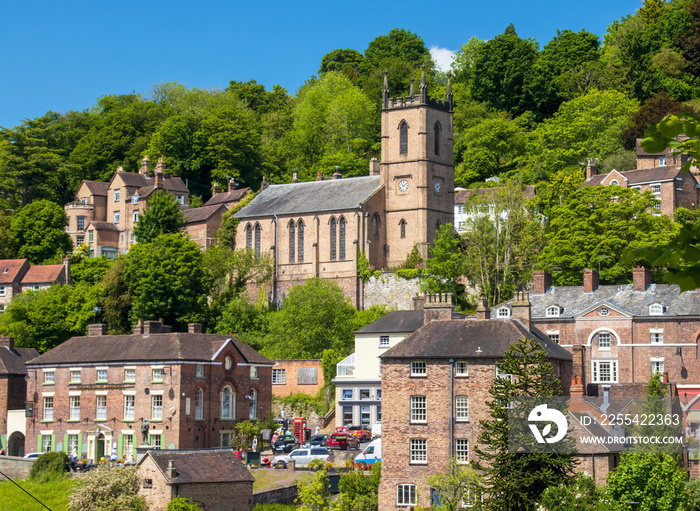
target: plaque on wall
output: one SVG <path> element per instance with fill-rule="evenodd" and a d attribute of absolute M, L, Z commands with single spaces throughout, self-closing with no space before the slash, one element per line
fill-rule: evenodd
<path fill-rule="evenodd" d="M 316 385 L 318 382 L 317 374 L 318 368 L 299 368 L 297 373 L 298 379 L 297 383 L 300 385 Z"/>

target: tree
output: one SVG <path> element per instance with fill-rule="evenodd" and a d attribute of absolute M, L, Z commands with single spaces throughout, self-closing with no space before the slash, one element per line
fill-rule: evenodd
<path fill-rule="evenodd" d="M 189 499 L 177 496 L 169 501 L 166 511 L 201 511 L 201 507 Z"/>
<path fill-rule="evenodd" d="M 459 283 L 459 279 L 464 275 L 466 262 L 462 240 L 453 228 L 452 224 L 448 223 L 440 227 L 433 247 L 429 248 L 430 256 L 425 262 L 426 268 L 422 275 L 421 286 L 431 293 L 450 293 L 456 300 L 464 291 L 463 285 Z"/>
<path fill-rule="evenodd" d="M 355 50 L 351 49 L 336 49 L 322 57 L 321 65 L 318 71 L 320 76 L 327 72 L 341 72 L 350 80 L 355 83 L 359 77 L 361 65 L 364 58 L 362 54 Z"/>
<path fill-rule="evenodd" d="M 508 406 L 511 401 L 519 396 L 561 396 L 561 382 L 556 376 L 544 350 L 539 342 L 523 338 L 517 343 L 511 344 L 502 361 L 496 363 L 499 373 L 512 376 L 495 378 L 489 392 L 492 401 L 487 401 L 491 418 L 479 421 L 481 432 L 474 450 L 478 457 L 477 461 L 472 463 L 475 469 L 481 472 L 485 479 L 487 495 L 484 502 L 495 509 L 527 510 L 533 509 L 542 492 L 548 487 L 562 484 L 572 480 L 575 463 L 574 455 L 541 452 L 531 453 L 515 453 L 509 451 Z"/>
<path fill-rule="evenodd" d="M 630 150 L 635 150 L 637 145 L 637 139 L 643 137 L 646 130 L 654 126 L 668 115 L 693 110 L 683 106 L 680 102 L 670 98 L 664 91 L 657 96 L 646 101 L 637 111 L 632 113 L 629 118 L 629 126 L 622 131 L 621 135 L 625 149 Z"/>
<path fill-rule="evenodd" d="M 27 258 L 31 264 L 38 264 L 53 258 L 58 255 L 67 254 L 72 248 L 72 242 L 70 236 L 66 233 L 65 228 L 68 224 L 66 213 L 60 206 L 47 200 L 40 200 L 26 206 L 13 218 L 11 229 L 14 251 L 19 258 Z"/>
<path fill-rule="evenodd" d="M 579 474 L 568 484 L 548 487 L 541 495 L 539 503 L 543 511 L 569 511 L 575 509 L 579 511 L 621 511 L 630 509 L 614 501 L 608 494 L 605 488 L 597 487 L 594 479 L 586 474 Z"/>
<path fill-rule="evenodd" d="M 56 479 L 68 476 L 67 470 L 67 466 L 70 460 L 65 452 L 61 451 L 59 452 L 46 452 L 40 455 L 31 466 L 29 478 L 33 480 L 45 483 L 51 483 Z"/>
<path fill-rule="evenodd" d="M 274 272 L 274 260 L 270 254 L 262 253 L 258 256 L 253 249 L 244 249 L 234 250 L 226 246 L 212 246 L 204 252 L 204 266 L 210 278 L 211 286 L 211 298 L 213 302 L 224 304 L 234 297 L 239 296 L 244 292 L 248 284 L 263 284 L 271 278 Z"/>
<path fill-rule="evenodd" d="M 111 334 L 123 334 L 128 333 L 131 329 L 130 313 L 132 304 L 133 297 L 129 285 L 125 279 L 125 270 L 128 263 L 128 255 L 122 255 L 116 259 L 103 278 L 102 282 L 103 288 L 103 294 L 101 300 L 102 310 L 102 319 L 107 324 L 108 330 Z"/>
<path fill-rule="evenodd" d="M 546 233 L 546 244 L 539 260 L 540 267 L 549 270 L 558 269 L 555 279 L 557 285 L 580 285 L 583 269 L 600 269 L 600 280 L 606 283 L 628 283 L 630 272 L 629 261 L 623 259 L 623 254 L 628 247 L 635 248 L 655 247 L 670 242 L 676 229 L 670 219 L 664 215 L 656 216 L 651 214 L 655 200 L 649 191 L 640 195 L 637 190 L 616 186 L 583 187 L 573 193 L 565 203 L 552 209 L 550 223 Z"/>
<path fill-rule="evenodd" d="M 462 509 L 464 502 L 478 502 L 483 491 L 481 478 L 476 473 L 473 469 L 465 465 L 460 465 L 454 457 L 450 457 L 447 464 L 447 471 L 429 476 L 426 480 L 427 484 L 435 491 L 443 509 L 446 511 L 454 511 Z"/>
<path fill-rule="evenodd" d="M 68 508 L 72 511 L 145 511 L 149 508 L 144 496 L 139 494 L 140 480 L 137 467 L 123 467 L 118 469 L 100 468 L 92 470 L 77 482 L 71 494 Z"/>
<path fill-rule="evenodd" d="M 191 321 L 200 321 L 206 302 L 207 279 L 203 266 L 203 256 L 200 247 L 185 235 L 179 234 L 162 234 L 149 243 L 138 243 L 130 249 L 123 276 L 133 300 L 130 318 L 133 324 L 139 319 L 161 318 L 167 323 L 182 326 Z"/>
<path fill-rule="evenodd" d="M 11 217 L 7 215 L 2 211 L 0 211 L 0 259 L 13 259 L 13 246 L 11 230 Z"/>
<path fill-rule="evenodd" d="M 160 235 L 168 233 L 177 233 L 186 226 L 186 221 L 178 204 L 172 194 L 162 190 L 155 190 L 148 201 L 148 207 L 140 216 L 134 227 L 133 232 L 137 241 L 142 244 L 151 242 Z"/>
<path fill-rule="evenodd" d="M 666 4 L 666 0 L 644 0 L 642 6 L 637 12 L 637 13 L 645 23 L 650 24 L 656 23 L 661 16 Z"/>
<path fill-rule="evenodd" d="M 303 511 L 328 511 L 330 502 L 329 479 L 326 468 L 318 470 L 311 481 L 299 487 L 299 500 L 302 504 L 300 509 Z"/>
<path fill-rule="evenodd" d="M 334 511 L 378 511 L 378 488 L 381 476 L 381 463 L 376 463 L 372 465 L 370 477 L 366 477 L 362 472 L 353 470 L 341 475 L 338 487 L 340 494 L 333 507 Z"/>
<path fill-rule="evenodd" d="M 462 82 L 466 84 L 470 82 L 475 61 L 481 48 L 485 43 L 484 41 L 472 36 L 466 44 L 460 46 L 453 59 L 452 68 L 455 82 Z"/>

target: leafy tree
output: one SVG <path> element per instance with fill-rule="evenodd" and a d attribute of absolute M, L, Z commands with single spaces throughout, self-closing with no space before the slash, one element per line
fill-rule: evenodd
<path fill-rule="evenodd" d="M 302 504 L 300 508 L 303 511 L 328 511 L 330 502 L 329 479 L 326 468 L 318 470 L 311 481 L 299 487 L 299 500 Z"/>
<path fill-rule="evenodd" d="M 112 264 L 102 280 L 103 292 L 101 303 L 103 309 L 102 316 L 103 321 L 107 324 L 108 331 L 113 334 L 121 334 L 128 333 L 131 329 L 130 314 L 133 297 L 129 285 L 125 279 L 125 270 L 128 263 L 128 256 L 122 255 Z"/>
<path fill-rule="evenodd" d="M 614 170 L 621 172 L 631 170 L 635 170 L 637 167 L 636 151 L 632 151 L 618 150 L 618 151 L 610 155 L 601 162 L 599 166 L 599 173 L 608 173 Z"/>
<path fill-rule="evenodd" d="M 162 190 L 155 190 L 148 201 L 148 207 L 140 216 L 134 227 L 133 231 L 136 239 L 140 243 L 150 243 L 160 235 L 168 233 L 177 233 L 186 225 L 186 221 L 178 204 L 172 194 Z"/>
<path fill-rule="evenodd" d="M 641 8 L 637 12 L 637 13 L 645 23 L 652 24 L 657 22 L 661 16 L 664 8 L 666 4 L 666 0 L 644 0 Z"/>
<path fill-rule="evenodd" d="M 117 469 L 110 469 L 105 467 L 92 470 L 78 480 L 71 494 L 68 509 L 72 511 L 145 511 L 149 508 L 144 496 L 139 495 L 140 480 L 137 467 L 124 467 Z"/>
<path fill-rule="evenodd" d="M 500 373 L 512 375 L 511 378 L 496 378 L 489 390 L 491 400 L 486 403 L 490 411 L 490 419 L 480 420 L 481 432 L 474 450 L 479 459 L 471 464 L 484 476 L 487 488 L 486 505 L 496 509 L 526 510 L 533 509 L 542 492 L 547 488 L 572 481 L 575 464 L 574 455 L 546 453 L 509 453 L 508 426 L 508 405 L 516 396 L 561 396 L 561 386 L 542 346 L 538 342 L 524 338 L 510 346 L 501 362 L 496 362 Z"/>
<path fill-rule="evenodd" d="M 11 217 L 7 215 L 2 211 L 0 211 L 0 259 L 13 259 L 13 246 L 11 230 Z"/>
<path fill-rule="evenodd" d="M 66 453 L 62 451 L 58 452 L 46 452 L 40 455 L 31 467 L 29 476 L 32 480 L 49 483 L 58 478 L 62 478 L 67 476 L 67 466 L 70 461 Z"/>
<path fill-rule="evenodd" d="M 91 258 L 86 257 L 76 262 L 71 258 L 71 278 L 76 283 L 84 283 L 92 285 L 100 284 L 114 262 L 104 256 Z"/>
<path fill-rule="evenodd" d="M 620 134 L 625 148 L 630 151 L 636 149 L 636 142 L 638 138 L 642 138 L 646 130 L 654 126 L 669 114 L 676 114 L 691 110 L 675 100 L 670 98 L 664 91 L 657 96 L 646 101 L 637 111 L 632 113 L 629 118 L 629 126 Z"/>
<path fill-rule="evenodd" d="M 441 508 L 447 511 L 455 511 L 463 508 L 463 502 L 478 502 L 483 491 L 482 482 L 480 476 L 471 468 L 465 465 L 460 465 L 454 457 L 450 457 L 447 464 L 447 471 L 429 476 L 426 480 L 430 487 L 435 490 L 440 500 Z"/>
<path fill-rule="evenodd" d="M 534 201 L 538 211 L 547 219 L 551 218 L 552 208 L 567 201 L 569 196 L 578 190 L 585 177 L 583 170 L 579 167 L 573 167 L 556 172 L 550 175 L 546 181 L 537 184 L 537 192 Z"/>
<path fill-rule="evenodd" d="M 204 254 L 204 265 L 211 282 L 211 299 L 217 303 L 224 303 L 234 297 L 239 296 L 244 292 L 248 284 L 262 284 L 266 282 L 272 277 L 274 270 L 274 261 L 271 255 L 262 253 L 258 256 L 254 250 L 248 249 L 233 250 L 226 246 L 211 246 Z"/>
<path fill-rule="evenodd" d="M 318 71 L 320 76 L 327 72 L 341 72 L 350 80 L 355 83 L 358 79 L 362 62 L 364 58 L 362 54 L 355 50 L 351 49 L 336 49 L 322 57 L 321 65 Z"/>
<path fill-rule="evenodd" d="M 201 507 L 189 499 L 179 496 L 172 499 L 168 504 L 166 511 L 200 511 Z"/>
<path fill-rule="evenodd" d="M 473 69 L 475 61 L 481 48 L 486 43 L 473 35 L 466 44 L 460 46 L 459 50 L 455 54 L 452 65 L 452 70 L 454 74 L 454 79 L 457 83 L 462 82 L 466 84 L 470 83 Z"/>
<path fill-rule="evenodd" d="M 636 190 L 614 186 L 585 187 L 573 193 L 565 203 L 552 209 L 550 224 L 546 234 L 546 244 L 538 262 L 543 269 L 560 269 L 555 278 L 557 285 L 580 285 L 583 269 L 600 268 L 601 281 L 607 283 L 624 283 L 628 281 L 630 271 L 629 262 L 623 259 L 623 254 L 628 247 L 635 248 L 655 247 L 670 242 L 676 228 L 667 216 L 655 216 L 650 213 L 656 201 L 648 191 L 640 195 Z"/>
<path fill-rule="evenodd" d="M 26 206 L 13 218 L 11 228 L 14 251 L 19 258 L 27 258 L 31 264 L 38 264 L 62 254 L 69 252 L 73 246 L 70 236 L 65 232 L 65 227 L 68 223 L 67 217 L 63 208 L 47 200 L 40 200 Z"/>
<path fill-rule="evenodd" d="M 568 484 L 547 487 L 540 497 L 539 503 L 543 511 L 569 511 L 573 509 L 580 511 L 620 511 L 630 509 L 612 500 L 605 488 L 597 487 L 594 479 L 586 474 L 579 474 Z"/>
<path fill-rule="evenodd" d="M 133 324 L 139 319 L 162 318 L 166 323 L 183 325 L 190 321 L 199 321 L 206 305 L 206 276 L 203 266 L 203 255 L 198 245 L 186 236 L 179 234 L 162 234 L 149 243 L 138 243 L 131 248 L 124 271 L 123 277 L 132 296 L 132 307 L 130 318 Z"/>
<path fill-rule="evenodd" d="M 426 268 L 422 275 L 422 287 L 432 293 L 449 293 L 453 295 L 453 299 L 457 299 L 463 292 L 463 285 L 459 283 L 459 279 L 464 275 L 466 262 L 462 240 L 453 228 L 452 224 L 448 223 L 440 227 L 433 247 L 429 248 L 430 256 L 425 262 Z"/>
<path fill-rule="evenodd" d="M 372 465 L 371 474 L 368 478 L 361 471 L 350 471 L 341 475 L 338 487 L 340 494 L 333 506 L 334 511 L 378 511 L 378 488 L 381 476 L 381 463 L 376 463 Z"/>
<path fill-rule="evenodd" d="M 213 318 L 215 322 L 215 331 L 222 334 L 231 333 L 255 349 L 260 351 L 264 346 L 264 338 L 269 332 L 270 312 L 264 304 L 252 302 L 246 295 L 234 296 L 214 311 Z"/>
<path fill-rule="evenodd" d="M 686 71 L 691 75 L 695 77 L 700 77 L 700 0 L 694 0 L 686 7 L 690 16 L 690 26 L 676 37 L 675 42 L 682 51 L 687 63 Z"/>
<path fill-rule="evenodd" d="M 240 219 L 234 216 L 238 211 L 251 202 L 256 195 L 252 190 L 235 205 L 229 208 L 229 210 L 223 215 L 221 225 L 217 233 L 218 241 L 221 245 L 235 250 L 236 235 L 237 229 Z"/>

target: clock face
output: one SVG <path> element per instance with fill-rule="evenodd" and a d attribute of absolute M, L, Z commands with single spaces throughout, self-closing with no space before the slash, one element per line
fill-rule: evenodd
<path fill-rule="evenodd" d="M 409 184 L 407 180 L 404 179 L 400 181 L 398 185 L 398 188 L 400 192 L 407 192 L 409 188 Z"/>
<path fill-rule="evenodd" d="M 434 183 L 434 187 L 435 193 L 440 193 L 441 188 L 441 184 L 439 181 L 435 181 Z"/>

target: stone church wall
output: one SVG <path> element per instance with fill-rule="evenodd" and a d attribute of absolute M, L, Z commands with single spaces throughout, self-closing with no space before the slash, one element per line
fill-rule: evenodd
<path fill-rule="evenodd" d="M 369 281 L 364 284 L 364 308 L 367 309 L 373 305 L 384 305 L 391 309 L 406 310 L 411 310 L 413 307 L 412 298 L 420 294 L 420 286 L 418 278 L 408 279 L 401 278 L 390 272 L 384 272 L 380 278 L 371 277 Z"/>

